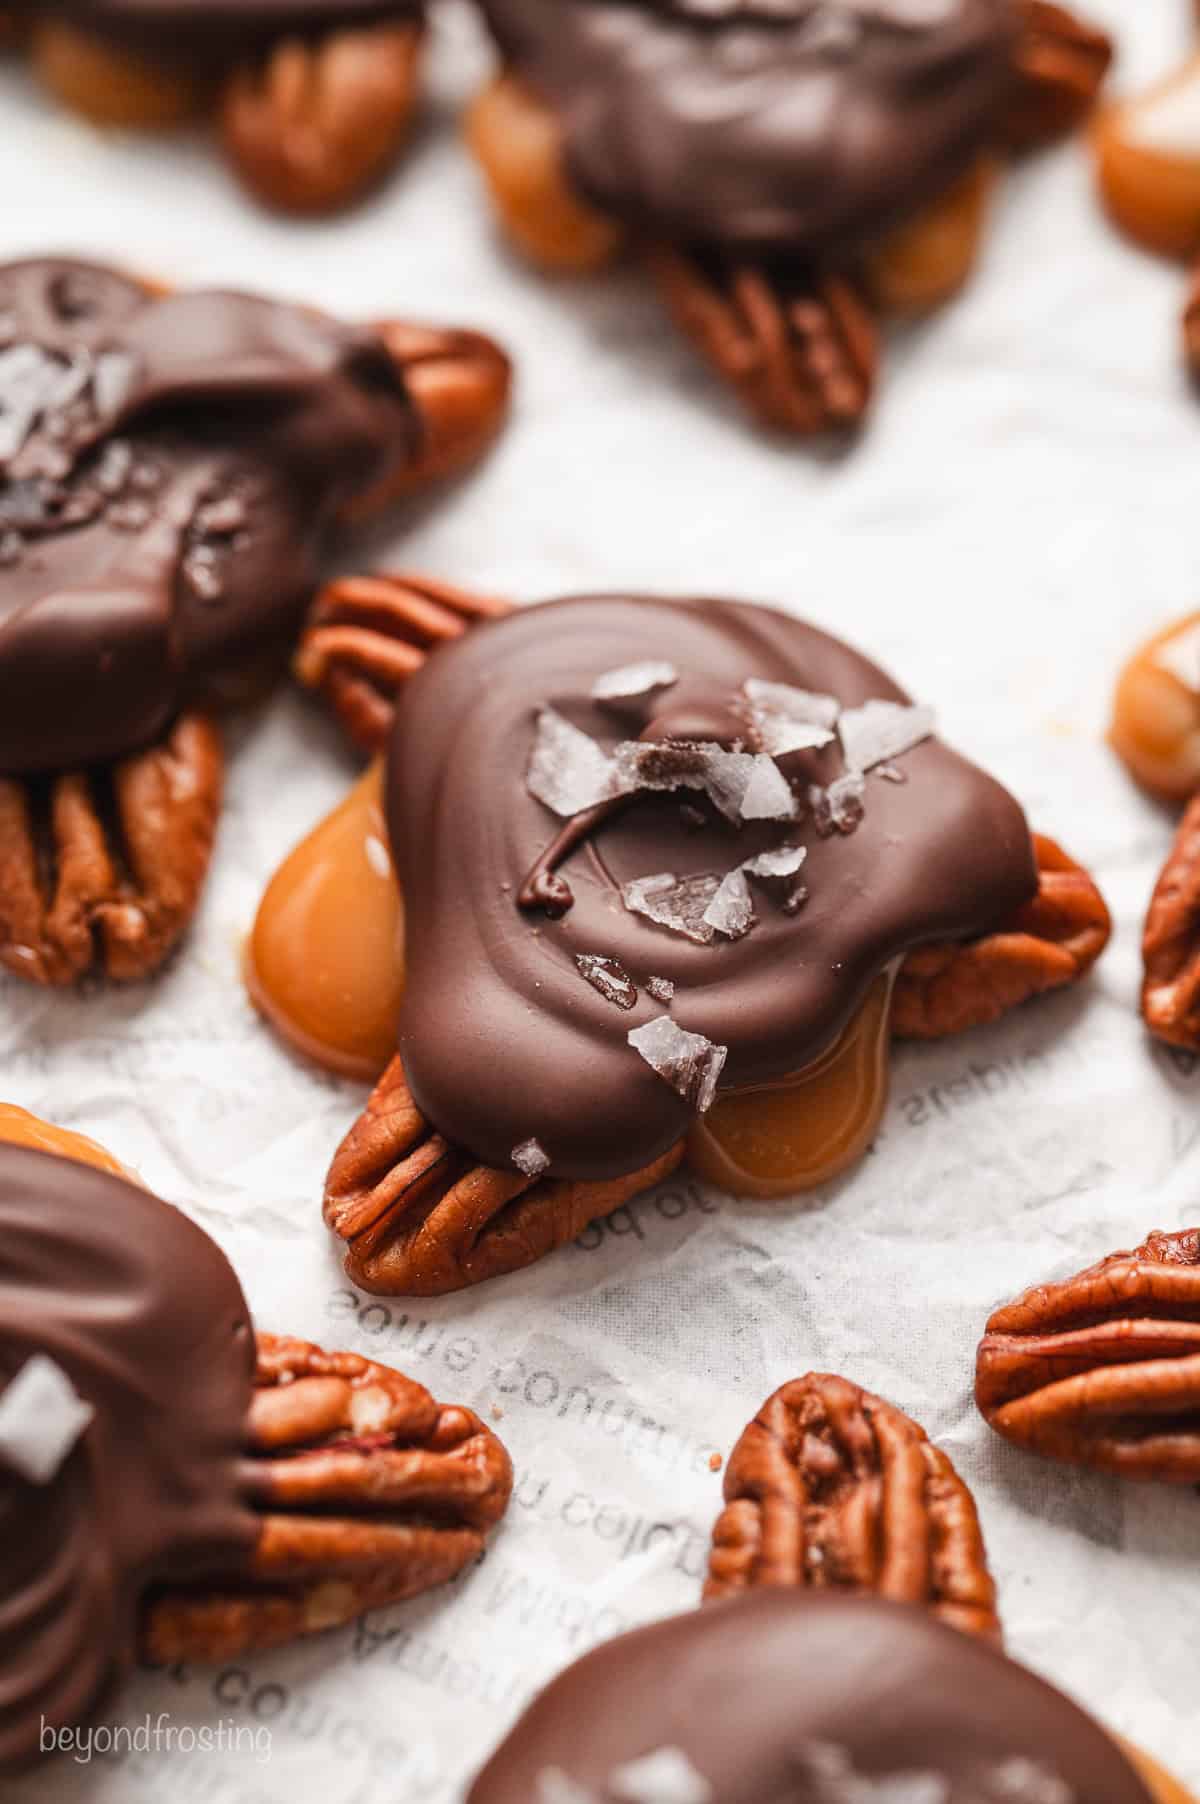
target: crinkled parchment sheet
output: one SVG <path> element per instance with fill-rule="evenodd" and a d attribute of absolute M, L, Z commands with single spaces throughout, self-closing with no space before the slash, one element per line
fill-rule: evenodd
<path fill-rule="evenodd" d="M 5 1794 L 24 1803 L 449 1804 L 536 1685 L 600 1637 L 695 1603 L 722 1480 L 710 1470 L 772 1387 L 813 1367 L 847 1374 L 914 1414 L 975 1487 L 1013 1650 L 1200 1785 L 1195 1676 L 1200 1669 L 1200 1497 L 1052 1468 L 993 1438 L 970 1401 L 974 1347 L 990 1307 L 1023 1286 L 1200 1217 L 1200 1069 L 1145 1042 L 1136 1016 L 1139 924 L 1171 823 L 1132 789 L 1102 740 L 1117 666 L 1149 628 L 1197 605 L 1194 536 L 1200 417 L 1176 363 L 1181 274 L 1143 258 L 1108 230 L 1094 209 L 1081 147 L 1036 159 L 1007 183 L 980 276 L 964 299 L 893 348 L 873 429 L 840 463 L 756 441 L 712 389 L 632 276 L 555 288 L 514 267 L 494 241 L 453 118 L 485 62 L 469 18 L 451 9 L 438 27 L 435 106 L 412 161 L 377 203 L 345 221 L 307 228 L 256 215 L 201 145 L 102 139 L 51 114 L 16 71 L 0 78 L 0 251 L 77 248 L 183 282 L 264 285 L 362 316 L 396 311 L 482 324 L 505 339 L 521 362 L 512 432 L 480 477 L 401 524 L 372 554 L 525 599 L 602 587 L 726 593 L 782 604 L 850 637 L 938 708 L 945 734 L 1010 784 L 1035 822 L 1094 870 L 1117 916 L 1116 943 L 1084 990 L 1028 1009 L 994 1030 L 896 1055 L 891 1103 L 877 1147 L 852 1176 L 797 1204 L 736 1204 L 682 1176 L 528 1273 L 434 1303 L 376 1302 L 349 1289 L 318 1217 L 322 1174 L 365 1093 L 292 1062 L 256 1019 L 238 983 L 238 952 L 265 880 L 286 850 L 342 793 L 352 770 L 333 733 L 289 693 L 239 728 L 213 880 L 197 930 L 160 982 L 73 999 L 0 983 L 3 1096 L 98 1137 L 212 1232 L 232 1256 L 261 1324 L 388 1360 L 497 1423 L 518 1468 L 514 1507 L 483 1563 L 448 1591 L 372 1616 L 356 1628 L 225 1670 L 141 1674 L 122 1696 L 118 1721 L 269 1728 L 270 1758 L 214 1753 L 70 1762 Z M 1186 0 L 1092 0 L 1121 37 L 1123 82 L 1143 82 L 1181 57 L 1189 39 Z"/>

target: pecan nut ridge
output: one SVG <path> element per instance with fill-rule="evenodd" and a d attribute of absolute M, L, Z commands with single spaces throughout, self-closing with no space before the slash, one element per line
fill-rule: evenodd
<path fill-rule="evenodd" d="M 142 1651 L 155 1662 L 222 1660 L 348 1623 L 365 1610 L 399 1602 L 451 1580 L 481 1555 L 488 1535 L 505 1513 L 512 1487 L 512 1464 L 497 1437 L 468 1409 L 437 1404 L 424 1387 L 392 1369 L 351 1353 L 329 1353 L 300 1339 L 260 1334 L 242 1480 L 243 1494 L 263 1520 L 247 1572 L 222 1580 L 160 1591 L 145 1604 L 142 1620 Z"/>
<path fill-rule="evenodd" d="M 956 1628 L 999 1639 L 995 1592 L 974 1501 L 947 1456 L 930 1443 L 922 1428 L 893 1406 L 839 1376 L 811 1373 L 775 1391 L 743 1433 L 727 1465 L 724 1484 L 726 1506 L 715 1526 L 704 1599 L 709 1601 L 765 1586 L 839 1590 L 923 1605 Z"/>
<path fill-rule="evenodd" d="M 741 398 L 750 413 L 764 426 L 804 437 L 857 430 L 869 410 L 881 359 L 875 319 L 856 287 L 845 276 L 820 275 L 803 287 L 782 282 L 757 266 L 744 265 L 714 275 L 692 257 L 664 246 L 648 251 L 646 263 L 665 305 L 682 332 Z"/>
<path fill-rule="evenodd" d="M 1170 1234 L 1153 1233 L 1132 1253 L 1117 1253 L 1067 1280 L 1034 1287 L 992 1315 L 977 1353 L 975 1401 L 993 1430 L 1030 1452 L 1134 1479 L 1193 1484 L 1200 1481 L 1200 1229 Z"/>
<path fill-rule="evenodd" d="M 1009 144 L 1019 151 L 1044 145 L 1076 129 L 1091 111 L 1114 58 L 1114 44 L 1108 34 L 1051 0 L 1022 0 L 1020 34 L 1014 59 L 1014 85 L 1003 132 Z"/>
<path fill-rule="evenodd" d="M 892 1029 L 899 1038 L 938 1039 L 992 1022 L 1028 999 L 1082 980 L 1104 951 L 1112 932 L 1111 916 L 1100 892 L 1088 872 L 1045 835 L 1033 835 L 1039 876 L 1038 894 L 996 932 L 968 942 L 930 945 L 907 955 L 894 991 Z"/>
<path fill-rule="evenodd" d="M 159 743 L 111 767 L 38 779 L 0 778 L 0 963 L 18 975 L 47 986 L 67 986 L 94 968 L 117 981 L 144 977 L 160 966 L 187 928 L 197 905 L 212 854 L 223 789 L 223 757 L 218 730 L 207 717 L 185 714 Z"/>
<path fill-rule="evenodd" d="M 445 1294 L 525 1267 L 576 1238 L 587 1227 L 670 1174 L 683 1158 L 682 1142 L 648 1168 L 611 1183 L 541 1178 L 480 1166 L 433 1131 L 413 1101 L 399 1056 L 395 1057 L 335 1155 L 325 1184 L 324 1213 L 327 1226 L 347 1243 L 344 1264 L 347 1275 L 362 1289 L 376 1294 L 418 1296 Z"/>
<path fill-rule="evenodd" d="M 1146 918 L 1143 935 L 1142 1015 L 1149 1030 L 1159 1040 L 1192 1050 L 1200 1049 L 1200 796 L 1195 797 L 1185 811 L 1170 854 L 1157 881 Z"/>
<path fill-rule="evenodd" d="M 294 674 L 302 684 L 326 698 L 354 745 L 370 756 L 382 749 L 390 733 L 396 693 L 437 647 L 459 638 L 475 622 L 502 617 L 512 605 L 496 597 L 477 594 L 418 575 L 382 574 L 363 577 L 346 577 L 330 583 L 316 598 L 293 662 Z"/>

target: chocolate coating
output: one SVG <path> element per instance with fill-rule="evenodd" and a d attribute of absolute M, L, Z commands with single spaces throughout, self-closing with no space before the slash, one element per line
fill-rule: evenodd
<path fill-rule="evenodd" d="M 40 20 L 59 17 L 78 28 L 172 63 L 196 55 L 221 63 L 252 53 L 286 35 L 319 33 L 420 15 L 424 0 L 14 0 L 9 0 L 10 9 L 35 13 Z"/>
<path fill-rule="evenodd" d="M 949 187 L 993 137 L 1010 80 L 1017 16 L 1014 0 L 741 0 L 713 7 L 700 0 L 480 0 L 503 55 L 561 114 L 569 171 L 582 192 L 599 207 L 654 235 L 749 254 L 790 258 L 843 258 Z"/>
<path fill-rule="evenodd" d="M 1016 1804 L 1045 1804 L 1047 1772 L 1080 1804 L 1150 1804 L 1149 1794 L 1113 1741 L 1071 1701 L 988 1642 L 944 1626 L 923 1610 L 864 1598 L 835 1598 L 768 1589 L 623 1635 L 585 1656 L 541 1693 L 476 1780 L 466 1804 L 530 1804 L 542 1774 L 556 1768 L 602 1804 L 614 1796 L 604 1785 L 613 1769 L 664 1748 L 679 1748 L 712 1788 L 712 1804 L 825 1804 L 840 1793 L 805 1776 L 814 1749 L 833 1749 L 849 1758 L 860 1777 L 876 1780 L 919 1774 L 943 1782 L 945 1804 L 975 1804 L 992 1797 Z M 1040 1765 L 1044 1783 L 1011 1764 L 1003 1788 L 987 1789 L 988 1770 L 1018 1761 Z"/>
<path fill-rule="evenodd" d="M 112 269 L 60 260 L 37 260 L 0 268 L 0 773 L 34 772 L 112 758 L 153 739 L 181 707 L 236 691 L 255 664 L 278 654 L 297 624 L 316 581 L 318 556 L 339 507 L 403 460 L 417 446 L 418 420 L 395 363 L 379 337 L 297 307 L 239 294 L 200 291 L 157 298 Z"/>
<path fill-rule="evenodd" d="M 214 1242 L 177 1210 L 123 1179 L 38 1151 L 4 1145 L 0 1147 L 0 1385 L 6 1384 L 34 1353 L 53 1358 L 96 1415 L 49 1484 L 35 1485 L 0 1464 L 0 1768 L 9 1768 L 37 1755 L 40 1723 L 71 1725 L 84 1721 L 133 1659 L 138 1601 L 149 1584 L 239 1569 L 256 1544 L 258 1520 L 238 1499 L 237 1475 L 251 1391 L 255 1344 L 245 1302 L 233 1271 Z"/>
<path fill-rule="evenodd" d="M 575 903 L 560 919 L 517 911 L 521 882 L 561 824 L 525 787 L 537 711 L 548 702 L 608 748 L 649 728 L 653 738 L 743 726 L 731 712 L 743 681 L 757 677 L 834 695 L 847 707 L 872 699 L 908 699 L 883 672 L 840 641 L 776 611 L 736 603 L 597 597 L 561 600 L 481 627 L 441 651 L 402 689 L 390 755 L 386 801 L 394 856 L 406 903 L 407 981 L 398 1041 L 415 1101 L 444 1136 L 491 1166 L 510 1166 L 512 1148 L 536 1137 L 558 1175 L 591 1179 L 626 1175 L 660 1156 L 687 1131 L 690 1106 L 627 1045 L 628 1031 L 665 1012 L 644 989 L 650 974 L 675 982 L 670 1014 L 681 1027 L 729 1048 L 721 1091 L 755 1088 L 798 1072 L 831 1045 L 888 963 L 921 942 L 983 933 L 1034 894 L 1037 882 L 1029 830 L 1017 802 L 991 778 L 933 739 L 903 757 L 903 784 L 868 776 L 866 817 L 850 837 L 819 838 L 809 815 L 796 825 L 753 821 L 736 830 L 706 806 L 700 831 L 674 794 L 645 795 L 609 818 L 562 866 Z M 759 925 L 743 939 L 698 945 L 624 908 L 621 885 L 652 873 L 724 873 L 749 856 L 799 840 L 809 847 L 804 874 L 811 898 L 797 916 L 758 898 Z M 610 669 L 656 659 L 672 662 L 682 680 L 634 713 L 617 714 L 588 700 L 593 680 Z M 615 958 L 640 989 L 635 1009 L 619 1010 L 585 982 L 574 963 L 577 953 Z M 837 745 L 788 761 L 795 780 L 826 783 L 841 770 Z"/>

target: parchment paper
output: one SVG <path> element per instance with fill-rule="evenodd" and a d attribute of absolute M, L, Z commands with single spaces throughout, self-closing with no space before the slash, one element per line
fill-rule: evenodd
<path fill-rule="evenodd" d="M 1117 667 L 1149 629 L 1198 604 L 1194 540 L 1200 417 L 1177 363 L 1182 274 L 1138 255 L 1098 215 L 1081 146 L 1031 160 L 1005 186 L 983 267 L 965 299 L 892 346 L 876 421 L 859 448 L 838 462 L 754 439 L 630 276 L 553 286 L 516 267 L 493 240 L 474 171 L 455 139 L 455 112 L 487 63 L 469 16 L 449 8 L 438 25 L 434 104 L 411 161 L 376 203 L 343 221 L 309 227 L 268 220 L 242 200 L 204 142 L 101 138 L 53 113 L 16 68 L 0 77 L 0 254 L 74 248 L 185 282 L 268 286 L 356 315 L 394 312 L 481 324 L 506 340 L 521 361 L 520 399 L 508 439 L 479 477 L 397 525 L 369 555 L 528 599 L 606 586 L 737 595 L 782 604 L 852 638 L 938 709 L 945 734 L 1014 787 L 1035 823 L 1093 868 L 1117 916 L 1116 941 L 1089 985 L 968 1037 L 896 1054 L 891 1105 L 876 1149 L 853 1175 L 796 1204 L 737 1204 L 684 1177 L 525 1274 L 434 1303 L 372 1301 L 349 1288 L 318 1217 L 322 1175 L 365 1090 L 314 1075 L 285 1054 L 255 1017 L 238 983 L 239 949 L 265 880 L 290 845 L 341 795 L 352 769 L 332 729 L 291 693 L 236 729 L 229 801 L 201 919 L 182 954 L 156 983 L 71 998 L 0 981 L 2 1095 L 99 1138 L 214 1234 L 234 1260 L 261 1325 L 376 1355 L 496 1422 L 519 1470 L 513 1511 L 483 1564 L 449 1590 L 266 1659 L 136 1678 L 107 1722 L 270 1731 L 270 1748 L 62 1759 L 5 1795 L 25 1803 L 450 1804 L 535 1686 L 601 1636 L 695 1603 L 722 1480 L 709 1469 L 775 1385 L 814 1367 L 848 1374 L 916 1415 L 976 1489 L 1013 1650 L 1200 1786 L 1196 1688 L 1200 1659 L 1200 1498 L 1054 1468 L 994 1438 L 971 1404 L 972 1354 L 990 1307 L 1023 1286 L 1200 1217 L 1200 1071 L 1145 1040 L 1136 1015 L 1139 925 L 1172 823 L 1131 788 L 1103 741 Z M 1186 0 L 1091 0 L 1121 39 L 1123 84 L 1147 82 L 1190 44 Z"/>

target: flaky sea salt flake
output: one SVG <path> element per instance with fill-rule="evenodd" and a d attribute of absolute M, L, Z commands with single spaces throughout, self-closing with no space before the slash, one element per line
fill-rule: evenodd
<path fill-rule="evenodd" d="M 614 1769 L 607 1778 L 607 1790 L 623 1804 L 711 1804 L 715 1794 L 710 1784 L 696 1768 L 683 1750 L 668 1746 Z"/>
<path fill-rule="evenodd" d="M 934 711 L 926 705 L 910 705 L 887 700 L 872 699 L 857 708 L 844 711 L 837 724 L 848 770 L 863 772 L 896 759 L 932 735 L 935 729 Z"/>
<path fill-rule="evenodd" d="M 819 749 L 832 741 L 840 705 L 834 697 L 784 684 L 751 678 L 742 686 L 763 751 L 776 757 L 804 749 Z"/>
<path fill-rule="evenodd" d="M 755 755 L 742 751 L 728 750 L 712 741 L 635 741 L 619 744 L 614 753 L 616 793 L 686 789 L 703 791 L 723 815 L 735 825 L 741 817 L 741 804 L 754 771 Z"/>
<path fill-rule="evenodd" d="M 671 980 L 657 975 L 653 975 L 646 979 L 646 991 L 659 1002 L 668 1003 L 673 1000 L 676 990 L 676 984 Z"/>
<path fill-rule="evenodd" d="M 740 803 L 740 816 L 742 820 L 790 820 L 795 818 L 797 810 L 795 798 L 786 780 L 772 759 L 764 754 L 754 758 L 754 765 Z"/>
<path fill-rule="evenodd" d="M 766 851 L 743 862 L 741 869 L 749 876 L 763 880 L 791 878 L 795 876 L 802 867 L 807 857 L 807 847 L 800 845 L 786 845 L 779 848 Z"/>
<path fill-rule="evenodd" d="M 536 1804 L 597 1804 L 594 1793 L 580 1786 L 559 1768 L 545 1768 L 538 1774 Z"/>
<path fill-rule="evenodd" d="M 514 1147 L 510 1156 L 514 1166 L 526 1176 L 532 1179 L 539 1177 L 549 1168 L 551 1162 L 545 1150 L 536 1138 L 531 1137 Z"/>
<path fill-rule="evenodd" d="M 836 834 L 848 835 L 855 831 L 864 816 L 865 779 L 860 772 L 852 770 L 835 779 L 828 787 L 809 786 L 808 799 L 818 835 L 824 839 Z"/>
<path fill-rule="evenodd" d="M 612 758 L 592 739 L 569 722 L 551 706 L 539 710 L 535 738 L 526 775 L 528 792 L 562 818 L 568 818 L 617 794 Z"/>
<path fill-rule="evenodd" d="M 729 939 L 743 938 L 757 923 L 747 880 L 741 868 L 736 866 L 721 881 L 703 917 L 704 923 Z"/>
<path fill-rule="evenodd" d="M 595 954 L 575 954 L 575 963 L 582 976 L 602 997 L 624 1010 L 633 1009 L 638 999 L 638 992 L 632 977 L 618 961 L 608 956 Z"/>
<path fill-rule="evenodd" d="M 625 884 L 622 891 L 623 902 L 630 912 L 642 914 L 657 924 L 701 944 L 710 944 L 714 929 L 705 923 L 704 916 L 719 887 L 720 878 L 708 873 L 682 879 L 668 872 L 635 879 Z"/>
<path fill-rule="evenodd" d="M 624 702 L 652 696 L 677 684 L 679 677 L 676 669 L 670 662 L 649 660 L 620 667 L 601 674 L 593 683 L 590 693 L 592 699 L 598 702 Z"/>
<path fill-rule="evenodd" d="M 52 1358 L 40 1353 L 30 1356 L 0 1395 L 0 1464 L 7 1465 L 35 1484 L 46 1485 L 53 1479 L 93 1417 L 92 1405 L 80 1398 L 67 1374 Z"/>
<path fill-rule="evenodd" d="M 629 1032 L 628 1042 L 658 1075 L 701 1114 L 707 1112 L 715 1097 L 720 1076 L 729 1048 L 715 1044 L 702 1035 L 688 1032 L 665 1014 Z"/>

